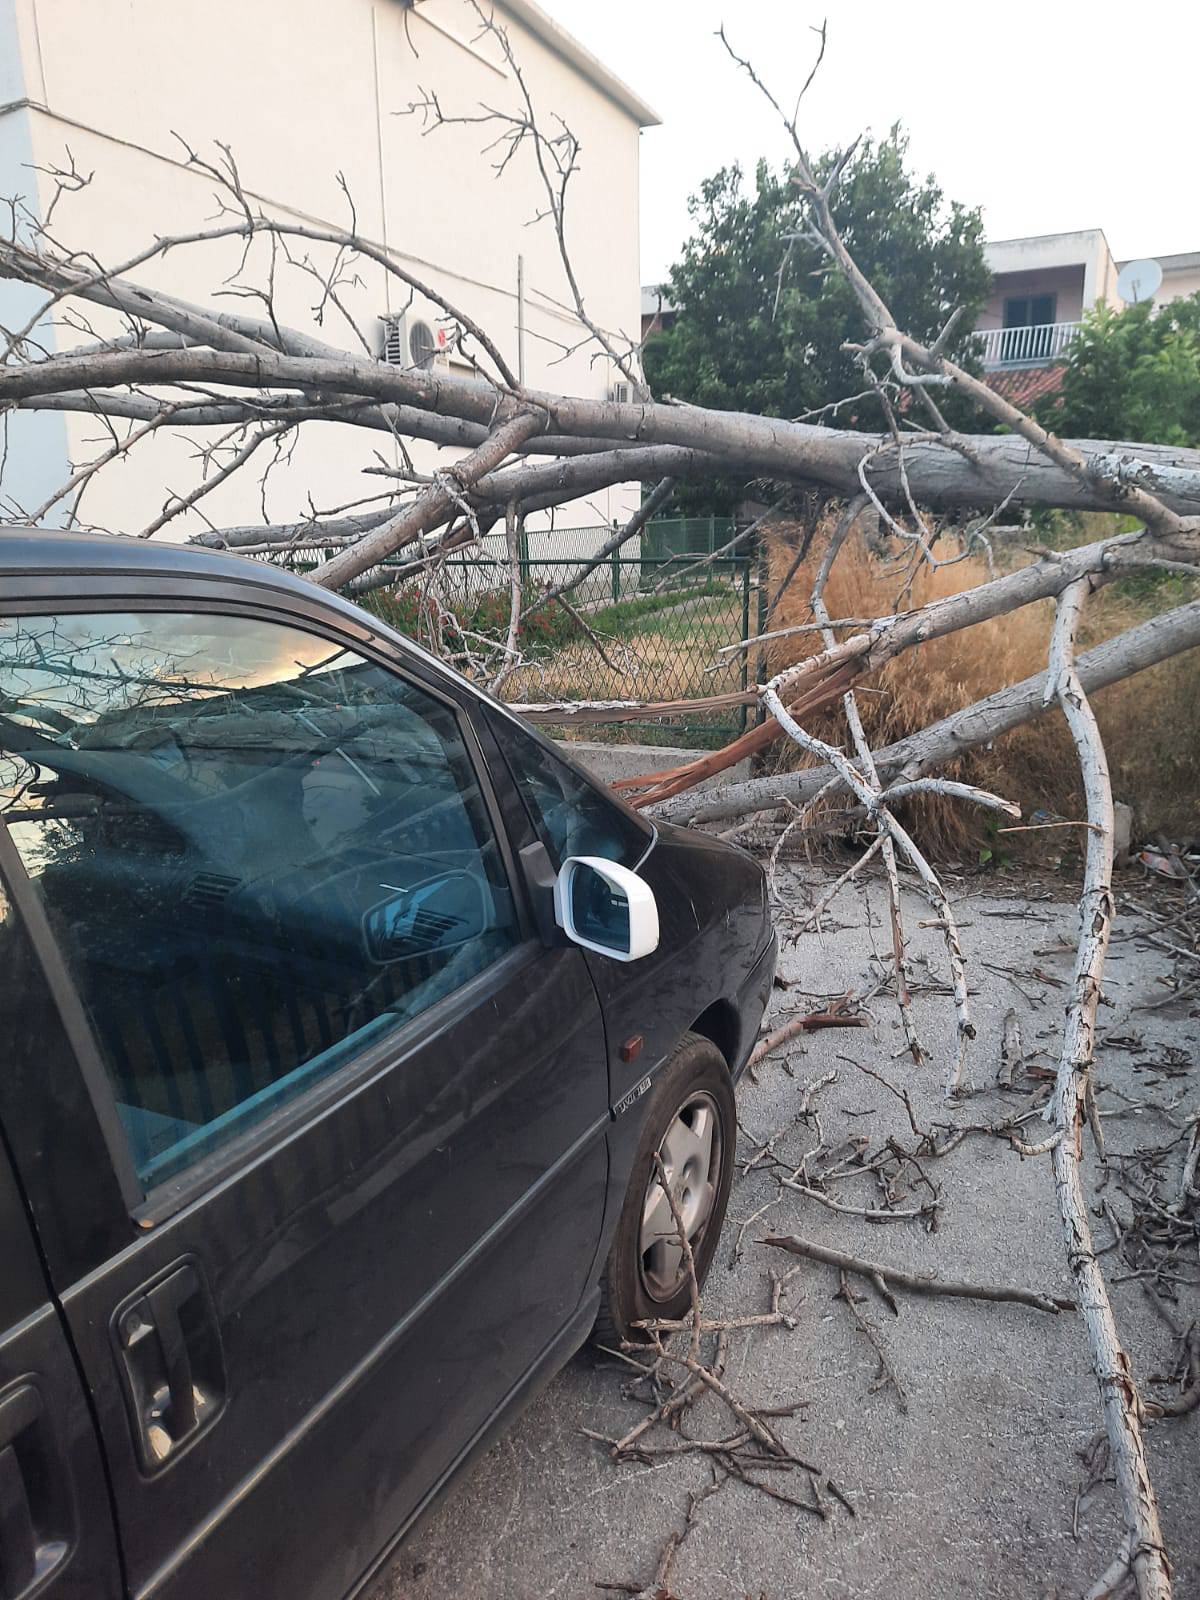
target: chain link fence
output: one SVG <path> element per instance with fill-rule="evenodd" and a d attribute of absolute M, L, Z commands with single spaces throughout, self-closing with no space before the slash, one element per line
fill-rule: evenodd
<path fill-rule="evenodd" d="M 748 637 L 756 620 L 757 588 L 754 558 L 728 547 L 735 538 L 734 523 L 721 517 L 654 520 L 615 553 L 596 559 L 614 529 L 602 525 L 525 531 L 521 546 L 522 621 L 518 641 L 523 663 L 503 683 L 504 698 L 521 703 L 569 700 L 667 700 L 701 698 L 747 687 L 747 653 L 721 657 L 717 650 Z M 464 555 L 446 559 L 394 591 L 378 590 L 363 597 L 364 606 L 471 674 L 487 678 L 495 669 L 509 623 L 511 574 L 503 531 L 489 533 Z M 716 747 L 745 729 L 748 709 L 736 707 L 679 718 L 579 725 L 585 737 Z M 578 577 L 580 581 L 560 598 L 555 592 Z M 547 731 L 571 735 L 571 727 L 554 725 Z"/>
<path fill-rule="evenodd" d="M 746 687 L 746 656 L 719 657 L 718 649 L 748 636 L 752 612 L 753 562 L 737 552 L 718 553 L 733 537 L 733 525 L 720 519 L 677 519 L 648 524 L 642 535 L 609 557 L 564 598 L 531 613 L 522 643 L 528 662 L 506 685 L 506 696 L 520 700 L 591 699 L 664 700 L 697 698 Z M 587 736 L 672 744 L 720 745 L 745 727 L 744 706 L 685 717 L 588 726 Z M 588 552 L 609 530 L 574 529 L 530 534 L 523 558 L 528 591 L 535 596 L 559 588 L 588 565 Z M 553 638 L 545 643 L 536 637 L 539 616 L 549 614 Z"/>

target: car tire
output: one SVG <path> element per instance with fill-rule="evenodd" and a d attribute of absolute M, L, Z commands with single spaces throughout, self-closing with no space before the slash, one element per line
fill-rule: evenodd
<path fill-rule="evenodd" d="M 635 1324 L 647 1318 L 677 1319 L 687 1315 L 691 1304 L 690 1284 L 675 1222 L 656 1176 L 655 1155 L 659 1152 L 689 1236 L 698 1282 L 702 1288 L 719 1241 L 734 1170 L 737 1117 L 733 1087 L 725 1058 L 711 1041 L 689 1031 L 658 1075 L 650 1096 L 622 1210 L 601 1280 L 601 1305 L 592 1337 L 595 1344 L 618 1349 L 623 1342 L 646 1342 L 650 1336 Z"/>

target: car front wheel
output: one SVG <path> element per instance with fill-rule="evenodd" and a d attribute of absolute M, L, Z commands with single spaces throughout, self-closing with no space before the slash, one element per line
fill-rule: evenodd
<path fill-rule="evenodd" d="M 736 1108 L 732 1084 L 724 1058 L 711 1041 L 690 1032 L 684 1035 L 652 1090 L 626 1196 L 602 1280 L 602 1301 L 593 1340 L 602 1345 L 617 1346 L 623 1341 L 643 1341 L 649 1336 L 636 1324 L 647 1319 L 674 1320 L 687 1315 L 692 1302 L 687 1261 L 672 1208 L 663 1189 L 655 1159 L 657 1154 L 689 1244 L 699 1285 L 703 1285 L 717 1246 L 732 1180 L 736 1134 Z"/>

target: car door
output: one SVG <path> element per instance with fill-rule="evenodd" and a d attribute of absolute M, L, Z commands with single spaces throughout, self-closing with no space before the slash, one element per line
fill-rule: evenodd
<path fill-rule="evenodd" d="M 64 1327 L 48 1286 L 24 1205 L 7 1153 L 7 1138 L 0 1137 L 0 1596 L 0 1600 L 33 1600 L 115 1600 L 123 1591 L 111 1511 L 95 1429 Z M 52 1047 L 57 1021 L 39 971 L 32 970 L 25 936 L 12 903 L 0 886 L 0 959 L 15 981 L 6 993 L 20 995 L 20 1017 L 6 1001 L 0 999 L 0 1021 L 6 1041 L 5 1080 L 11 1076 L 17 1059 L 31 1044 L 40 1054 Z"/>
<path fill-rule="evenodd" d="M 95 611 L 27 611 L 0 620 L 0 742 L 4 756 L 0 866 L 25 915 L 72 1039 L 73 1055 L 11 1087 L 25 1181 L 103 1437 L 130 1589 L 136 1596 L 337 1596 L 347 1591 L 530 1374 L 585 1332 L 606 1184 L 607 1083 L 600 1008 L 580 951 L 546 948 L 534 937 L 496 796 L 455 688 L 417 663 L 405 670 L 322 624 L 249 605 L 141 602 Z"/>

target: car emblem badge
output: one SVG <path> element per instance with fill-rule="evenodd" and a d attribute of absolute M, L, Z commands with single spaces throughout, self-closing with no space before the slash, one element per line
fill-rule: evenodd
<path fill-rule="evenodd" d="M 619 1117 L 651 1088 L 651 1078 L 645 1077 L 619 1100 L 614 1108 L 614 1118 Z"/>

